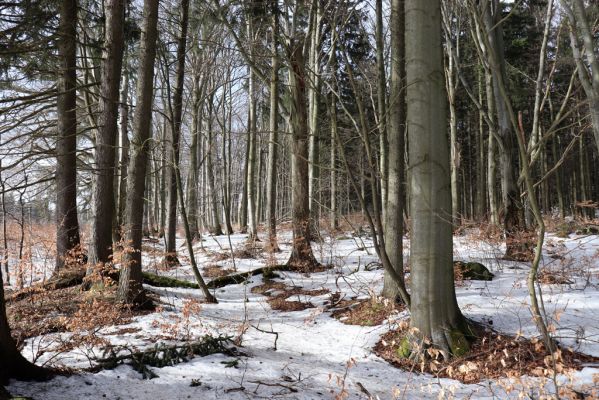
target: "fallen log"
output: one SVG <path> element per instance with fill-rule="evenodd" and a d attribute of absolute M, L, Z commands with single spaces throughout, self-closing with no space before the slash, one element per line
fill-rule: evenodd
<path fill-rule="evenodd" d="M 55 290 L 67 288 L 80 285 L 84 282 L 86 272 L 85 269 L 76 269 L 71 270 L 66 270 L 42 284 L 35 285 L 7 296 L 7 301 L 19 301 L 33 295 L 40 294 L 50 290 Z M 285 265 L 276 265 L 261 267 L 253 270 L 235 274 L 218 277 L 207 283 L 208 288 L 212 289 L 225 287 L 227 285 L 243 283 L 253 276 L 263 274 L 266 279 L 272 278 L 272 274 L 276 271 L 295 271 L 298 269 Z M 160 287 L 170 287 L 200 289 L 197 283 L 159 275 L 147 272 L 143 272 L 143 283 L 151 286 Z M 115 270 L 108 276 L 116 282 L 119 278 L 119 270 Z"/>
<path fill-rule="evenodd" d="M 122 363 L 126 363 L 132 366 L 132 368 L 142 374 L 143 379 L 152 379 L 159 376 L 148 367 L 160 368 L 177 364 L 188 361 L 196 356 L 206 356 L 219 353 L 231 356 L 236 356 L 243 355 L 232 344 L 231 338 L 222 336 L 216 337 L 207 334 L 198 341 L 181 345 L 174 345 L 168 346 L 161 343 L 156 345 L 151 349 L 140 351 L 133 351 L 127 346 L 110 347 L 105 350 L 105 357 L 92 359 L 98 364 L 86 370 L 94 373 L 104 369 L 113 369 Z M 118 354 L 124 351 L 128 351 L 128 353 Z"/>
<path fill-rule="evenodd" d="M 243 283 L 253 276 L 263 274 L 265 279 L 273 278 L 272 274 L 277 271 L 296 271 L 296 268 L 286 265 L 276 265 L 272 266 L 267 266 L 240 273 L 218 277 L 207 283 L 208 288 L 212 289 L 221 288 L 233 284 L 238 284 Z"/>

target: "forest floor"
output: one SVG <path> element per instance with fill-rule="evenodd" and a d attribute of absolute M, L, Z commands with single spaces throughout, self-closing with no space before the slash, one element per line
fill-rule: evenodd
<path fill-rule="evenodd" d="M 547 373 L 550 365 L 521 365 L 519 369 L 500 372 L 507 359 L 517 357 L 505 350 L 488 355 L 489 362 L 498 366 L 491 378 L 453 380 L 441 374 L 420 373 L 419 368 L 401 370 L 377 355 L 373 348 L 386 345 L 391 332 L 407 323 L 408 312 L 376 297 L 382 287 L 383 273 L 369 236 L 346 234 L 326 235 L 321 243 L 312 244 L 318 260 L 333 267 L 311 274 L 279 271 L 269 280 L 258 274 L 242 284 L 227 285 L 214 291 L 220 304 L 205 304 L 200 289 L 145 287 L 152 292 L 158 307 L 153 311 L 134 314 L 121 312 L 97 299 L 72 303 L 68 309 L 46 308 L 42 320 L 37 319 L 38 332 L 34 328 L 22 333 L 23 354 L 39 363 L 65 370 L 65 374 L 41 383 L 11 381 L 7 388 L 13 395 L 28 396 L 38 400 L 68 399 L 249 399 L 272 398 L 299 399 L 400 399 L 472 398 L 481 399 L 536 398 L 554 395 L 557 386 L 562 398 L 598 398 L 599 394 L 599 362 L 580 360 L 578 371 L 562 370 L 560 374 Z M 554 336 L 563 348 L 571 348 L 583 354 L 599 357 L 599 236 L 573 234 L 566 238 L 548 235 L 539 282 L 544 306 Z M 475 229 L 454 238 L 454 260 L 483 262 L 495 275 L 493 281 L 457 281 L 457 299 L 465 316 L 507 337 L 534 339 L 538 335 L 530 314 L 526 280 L 529 264 L 502 260 L 503 244 L 485 239 Z M 281 252 L 274 255 L 245 247 L 245 235 L 206 237 L 194 246 L 198 262 L 208 280 L 223 275 L 286 262 L 292 245 L 289 231 L 280 235 Z M 167 346 L 198 342 L 207 336 L 232 338 L 225 351 L 205 356 L 174 358 L 168 366 L 140 368 L 127 362 L 98 369 L 98 359 Z M 160 240 L 144 241 L 143 258 L 147 271 L 183 280 L 194 281 L 183 240 L 178 241 L 181 266 L 162 268 L 163 246 Z M 466 357 L 452 364 L 456 371 L 466 372 L 484 367 Z M 34 302 L 49 302 L 54 294 L 28 299 L 36 310 L 42 309 Z M 12 309 L 11 320 L 20 319 L 28 319 L 22 309 Z M 37 271 L 29 276 L 40 278 L 46 271 Z M 407 244 L 404 253 L 409 263 Z"/>

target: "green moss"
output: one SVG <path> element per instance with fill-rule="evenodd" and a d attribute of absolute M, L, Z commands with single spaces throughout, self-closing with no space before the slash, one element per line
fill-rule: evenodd
<path fill-rule="evenodd" d="M 407 337 L 403 337 L 398 348 L 396 350 L 397 355 L 401 358 L 408 358 L 410 357 L 412 353 L 411 344 L 408 338 Z"/>
<path fill-rule="evenodd" d="M 468 353 L 470 349 L 470 346 L 465 334 L 461 330 L 457 329 L 453 329 L 449 331 L 449 344 L 451 352 L 455 357 L 460 357 Z"/>

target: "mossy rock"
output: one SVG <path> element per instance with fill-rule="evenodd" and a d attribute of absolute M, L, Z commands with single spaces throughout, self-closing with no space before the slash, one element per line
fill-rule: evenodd
<path fill-rule="evenodd" d="M 489 271 L 487 267 L 480 263 L 476 262 L 472 262 L 454 261 L 454 268 L 458 269 L 464 279 L 470 280 L 474 280 L 491 281 L 495 275 Z"/>

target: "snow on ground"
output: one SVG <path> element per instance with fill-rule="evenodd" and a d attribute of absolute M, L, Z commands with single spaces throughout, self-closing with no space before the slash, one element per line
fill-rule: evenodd
<path fill-rule="evenodd" d="M 160 377 L 147 381 L 129 366 L 121 365 L 117 369 L 57 378 L 41 383 L 10 382 L 10 393 L 48 400 L 59 399 L 249 399 L 272 398 L 299 399 L 365 399 L 367 390 L 374 398 L 385 399 L 471 398 L 482 399 L 499 399 L 532 396 L 544 387 L 549 392 L 553 386 L 531 378 L 520 381 L 483 382 L 472 385 L 399 370 L 372 353 L 372 348 L 381 336 L 408 315 L 404 313 L 378 327 L 346 326 L 330 316 L 324 305 L 330 294 L 318 296 L 297 295 L 288 300 L 312 301 L 316 308 L 292 312 L 273 311 L 263 295 L 251 293 L 251 288 L 263 282 L 260 274 L 245 284 L 231 285 L 215 291 L 220 304 L 202 304 L 181 321 L 182 310 L 202 297 L 200 290 L 172 288 L 149 288 L 159 294 L 165 308 L 160 312 L 137 317 L 128 325 L 104 328 L 99 333 L 112 344 L 142 349 L 153 347 L 157 341 L 171 343 L 164 335 L 165 329 L 178 338 L 196 339 L 206 334 L 238 336 L 243 331 L 242 356 L 233 357 L 220 354 L 196 358 L 184 363 L 154 370 Z M 599 357 L 599 236 L 563 238 L 548 236 L 543 267 L 554 272 L 565 271 L 569 279 L 568 284 L 557 285 L 543 284 L 543 304 L 555 328 L 558 341 Z M 457 295 L 460 306 L 466 316 L 492 325 L 495 329 L 509 334 L 536 335 L 528 305 L 526 286 L 527 264 L 501 261 L 502 247 L 478 241 L 470 236 L 455 237 L 455 259 L 484 262 L 496 276 L 492 282 L 473 281 L 457 287 Z M 327 289 L 347 297 L 366 297 L 379 292 L 382 286 L 382 269 L 364 268 L 377 260 L 370 238 L 347 235 L 313 245 L 314 252 L 322 263 L 332 263 L 335 267 L 325 272 L 309 274 L 279 272 L 281 281 L 306 289 Z M 101 356 L 100 348 L 80 348 L 64 353 L 52 352 L 52 346 L 70 338 L 67 332 L 30 339 L 24 353 L 39 363 L 84 368 L 90 366 L 90 356 Z M 214 252 L 228 253 L 243 246 L 246 236 L 237 234 L 232 236 L 206 237 L 195 248 L 199 266 L 212 262 Z M 224 267 L 245 271 L 271 263 L 283 263 L 289 255 L 291 235 L 284 232 L 280 237 L 282 252 L 272 259 L 232 259 L 215 262 Z M 151 271 L 183 279 L 193 280 L 183 240 L 178 242 L 183 266 L 167 271 L 153 270 L 162 261 L 159 252 L 144 252 L 144 263 Z M 589 385 L 599 389 L 599 365 L 588 367 L 572 376 L 576 386 Z M 163 248 L 161 243 L 144 243 L 160 252 Z M 232 360 L 238 360 L 237 367 L 227 367 Z M 506 393 L 511 384 L 517 389 Z"/>

